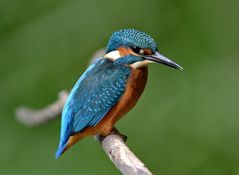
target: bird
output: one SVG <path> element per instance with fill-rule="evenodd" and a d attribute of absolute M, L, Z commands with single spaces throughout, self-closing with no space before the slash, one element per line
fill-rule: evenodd
<path fill-rule="evenodd" d="M 180 65 L 167 58 L 159 53 L 157 44 L 153 38 L 147 33 L 134 29 L 122 29 L 112 33 L 107 45 L 104 55 L 91 64 L 81 76 L 74 86 L 69 95 L 64 106 L 62 114 L 61 125 L 60 140 L 57 152 L 55 153 L 55 157 L 58 158 L 73 145 L 80 140 L 88 136 L 100 135 L 107 136 L 112 130 L 117 121 L 133 108 L 143 92 L 147 81 L 148 70 L 147 65 L 150 63 L 160 63 L 180 70 L 184 69 Z"/>

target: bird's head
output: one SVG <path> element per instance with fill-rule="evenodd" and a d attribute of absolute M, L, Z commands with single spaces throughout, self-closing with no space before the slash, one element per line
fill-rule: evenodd
<path fill-rule="evenodd" d="M 131 66 L 135 68 L 139 68 L 140 67 L 145 66 L 149 63 L 159 63 L 164 64 L 171 67 L 182 70 L 183 69 L 181 66 L 160 54 L 158 51 L 157 45 L 153 38 L 149 35 L 143 32 L 133 29 L 122 29 L 124 30 L 120 30 L 113 33 L 109 41 L 106 52 L 105 57 L 111 59 L 115 61 L 120 61 L 120 62 Z M 121 60 L 119 60 L 123 58 L 128 55 L 134 55 L 134 57 L 128 57 L 127 59 Z"/>

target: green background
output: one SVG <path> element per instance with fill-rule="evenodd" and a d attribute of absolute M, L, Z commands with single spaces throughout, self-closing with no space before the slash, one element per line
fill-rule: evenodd
<path fill-rule="evenodd" d="M 54 101 L 57 97 L 57 93 L 63 89 L 71 89 L 74 84 L 85 69 L 92 54 L 98 49 L 105 46 L 112 32 L 122 28 L 135 28 L 151 34 L 159 44 L 159 51 L 183 66 L 185 71 L 178 71 L 162 65 L 150 65 L 148 84 L 144 93 L 137 106 L 120 121 L 116 126 L 129 137 L 127 144 L 155 174 L 174 175 L 239 175 L 239 48 L 239 37 L 238 0 L 202 0 L 198 1 L 178 0 L 97 1 L 87 0 L 0 0 L 0 138 L 0 175 L 27 174 L 41 175 L 64 174 L 120 174 L 106 156 L 101 147 L 93 138 L 87 138 L 81 141 L 59 159 L 55 160 L 54 154 L 57 148 L 59 139 L 60 119 L 36 128 L 27 128 L 15 120 L 14 111 L 17 106 L 24 105 L 36 108 L 41 108 Z"/>

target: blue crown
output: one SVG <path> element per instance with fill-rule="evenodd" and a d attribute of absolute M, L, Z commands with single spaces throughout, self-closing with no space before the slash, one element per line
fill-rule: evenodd
<path fill-rule="evenodd" d="M 133 29 L 123 29 L 113 33 L 111 37 L 107 46 L 106 53 L 113 51 L 122 46 L 132 47 L 136 47 L 144 49 L 144 48 L 148 48 L 152 50 L 154 52 L 158 50 L 157 47 L 157 45 L 153 38 L 149 35 L 143 32 Z"/>

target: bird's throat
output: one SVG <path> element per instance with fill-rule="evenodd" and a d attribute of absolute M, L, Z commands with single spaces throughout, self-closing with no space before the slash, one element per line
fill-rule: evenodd
<path fill-rule="evenodd" d="M 142 67 L 146 67 L 149 63 L 153 63 L 154 62 L 147 60 L 143 60 L 145 61 L 136 62 L 130 65 L 130 67 L 135 68 L 133 69 L 138 69 Z"/>

